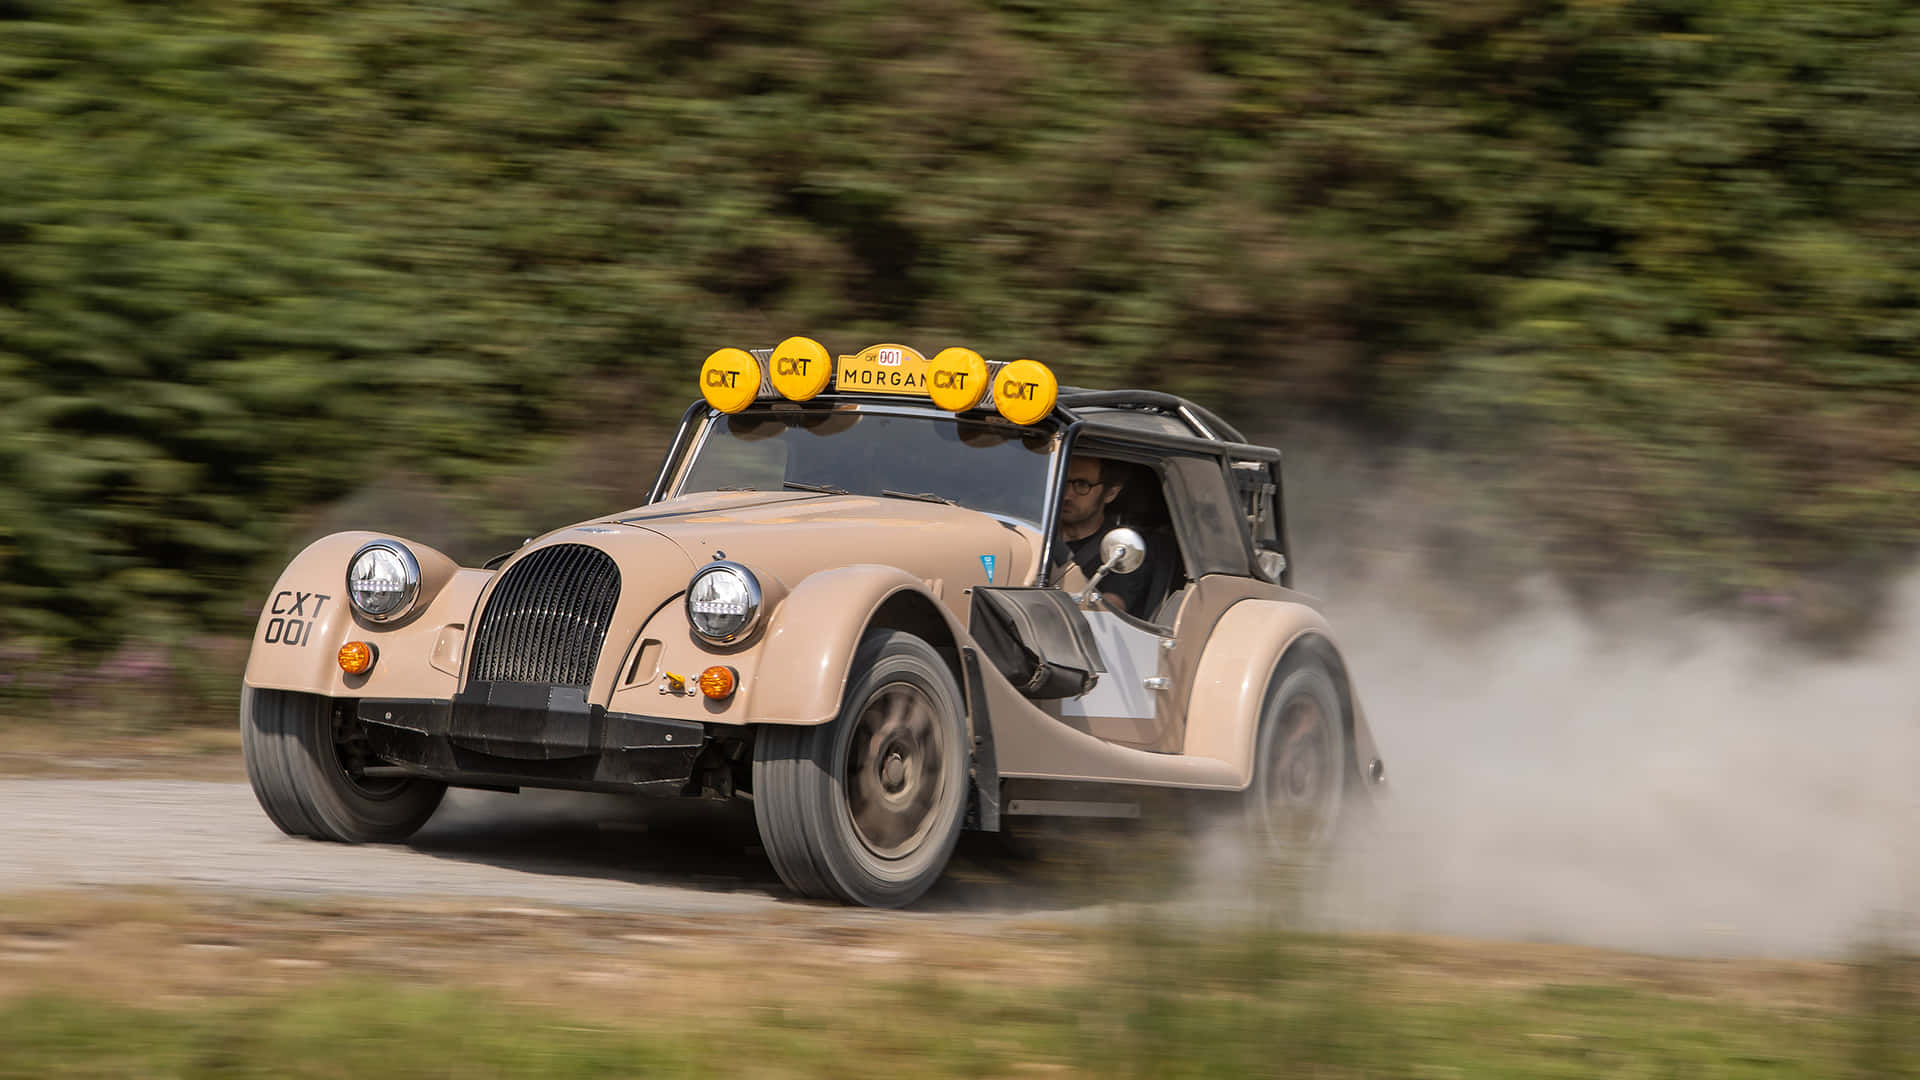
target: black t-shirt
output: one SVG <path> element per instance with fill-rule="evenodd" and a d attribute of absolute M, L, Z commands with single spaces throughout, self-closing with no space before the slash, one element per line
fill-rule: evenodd
<path fill-rule="evenodd" d="M 1125 613 L 1137 618 L 1150 619 L 1154 613 L 1145 610 L 1155 575 L 1155 568 L 1165 561 L 1165 547 L 1146 535 L 1147 555 L 1139 568 L 1128 574 L 1112 573 L 1101 579 L 1097 591 L 1116 595 Z M 1061 546 L 1070 561 L 1077 566 L 1089 581 L 1101 565 L 1099 548 L 1108 529 L 1102 528 L 1078 540 L 1061 539 Z"/>

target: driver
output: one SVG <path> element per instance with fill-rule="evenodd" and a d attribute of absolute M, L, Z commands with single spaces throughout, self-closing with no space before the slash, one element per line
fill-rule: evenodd
<path fill-rule="evenodd" d="M 1099 545 L 1109 528 L 1108 507 L 1124 489 L 1123 466 L 1108 459 L 1077 455 L 1071 458 L 1061 494 L 1057 517 L 1057 556 L 1065 556 L 1089 581 L 1101 565 Z M 1156 562 L 1165 555 L 1149 543 L 1147 557 L 1133 573 L 1108 575 L 1100 580 L 1100 593 L 1110 607 L 1143 618 Z M 1056 574 L 1068 564 L 1062 561 L 1055 566 Z"/>

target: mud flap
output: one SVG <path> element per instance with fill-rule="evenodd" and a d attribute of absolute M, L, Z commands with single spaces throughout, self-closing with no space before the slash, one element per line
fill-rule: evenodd
<path fill-rule="evenodd" d="M 965 685 L 964 690 L 972 734 L 971 775 L 973 783 L 964 828 L 977 831 L 996 832 L 1001 831 L 1002 787 L 999 775 L 990 714 L 987 706 L 978 650 L 964 647 L 961 652 Z"/>

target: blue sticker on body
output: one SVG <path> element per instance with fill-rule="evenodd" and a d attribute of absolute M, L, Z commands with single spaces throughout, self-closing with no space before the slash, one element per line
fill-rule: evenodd
<path fill-rule="evenodd" d="M 980 556 L 980 560 L 986 573 L 989 585 L 993 582 L 995 567 L 995 556 L 991 554 L 984 554 Z"/>

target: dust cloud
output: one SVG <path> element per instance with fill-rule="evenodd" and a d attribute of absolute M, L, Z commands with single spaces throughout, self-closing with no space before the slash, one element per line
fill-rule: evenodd
<path fill-rule="evenodd" d="M 1843 956 L 1869 939 L 1911 941 L 1920 894 L 1920 573 L 1899 584 L 1889 627 L 1850 659 L 1812 659 L 1753 627 L 1677 614 L 1656 602 L 1620 604 L 1604 619 L 1582 614 L 1546 585 L 1525 589 L 1520 610 L 1491 629 L 1468 634 L 1444 631 L 1407 611 L 1405 589 L 1365 588 L 1327 603 L 1389 769 L 1391 794 L 1314 891 L 1313 918 L 1327 928 L 1435 933 L 1560 942 L 1688 954 Z"/>

